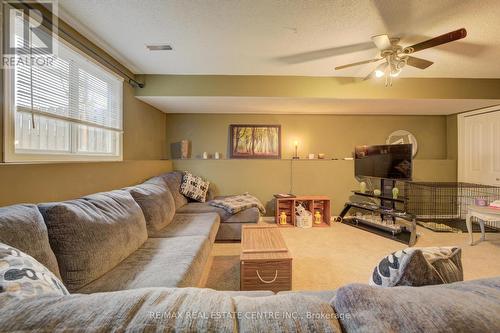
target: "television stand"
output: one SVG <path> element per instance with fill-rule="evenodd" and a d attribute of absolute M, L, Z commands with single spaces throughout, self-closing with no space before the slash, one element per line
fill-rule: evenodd
<path fill-rule="evenodd" d="M 346 202 L 343 209 L 339 215 L 337 221 L 360 229 L 374 233 L 387 238 L 413 246 L 416 242 L 417 238 L 416 229 L 416 216 L 401 210 L 396 210 L 396 203 L 406 204 L 406 198 L 393 198 L 391 193 L 394 186 L 394 180 L 381 179 L 382 194 L 378 196 L 369 191 L 364 193 L 357 191 L 351 191 L 357 196 L 368 197 L 380 200 L 380 204 L 352 202 Z M 355 215 L 346 216 L 351 209 L 357 211 Z"/>
<path fill-rule="evenodd" d="M 343 210 L 337 219 L 340 222 L 363 230 L 368 231 L 393 240 L 412 246 L 416 243 L 417 236 L 416 233 L 416 216 L 401 211 L 389 209 L 376 205 L 350 202 L 346 202 Z M 362 214 L 349 216 L 345 216 L 352 208 L 356 209 L 371 212 L 371 215 L 364 215 Z M 390 221 L 386 221 L 389 216 Z"/>

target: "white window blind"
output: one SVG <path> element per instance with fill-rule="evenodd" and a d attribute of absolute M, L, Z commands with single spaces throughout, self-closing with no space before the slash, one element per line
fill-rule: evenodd
<path fill-rule="evenodd" d="M 64 156 L 73 156 L 69 159 L 90 159 L 110 159 L 108 157 L 121 157 L 122 121 L 122 96 L 123 80 L 104 69 L 62 42 L 55 40 L 57 54 L 54 54 L 52 64 L 41 66 L 26 64 L 16 64 L 10 83 L 15 88 L 11 89 L 11 110 L 14 114 L 14 150 L 16 155 L 23 155 L 30 161 L 30 156 L 37 155 L 36 161 L 44 154 L 48 160 L 60 159 L 65 160 Z M 30 33 L 31 54 L 36 56 L 36 45 L 41 42 L 35 34 Z M 18 28 L 16 23 L 16 44 L 20 45 L 24 42 L 22 34 L 22 27 Z M 21 156 L 15 160 L 24 160 Z"/>

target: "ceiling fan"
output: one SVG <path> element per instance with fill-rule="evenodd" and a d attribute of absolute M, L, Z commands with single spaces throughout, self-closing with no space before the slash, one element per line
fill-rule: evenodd
<path fill-rule="evenodd" d="M 377 62 L 384 60 L 384 62 L 379 64 L 364 80 L 370 79 L 374 77 L 385 77 L 385 86 L 392 86 L 392 78 L 398 76 L 401 72 L 402 68 L 407 65 L 421 69 L 425 69 L 433 64 L 434 62 L 412 56 L 413 53 L 461 39 L 466 37 L 467 33 L 466 29 L 462 28 L 439 36 L 404 48 L 398 44 L 400 40 L 399 38 L 389 38 L 387 34 L 373 36 L 371 39 L 380 52 L 380 57 L 368 60 L 335 67 L 335 71 L 350 67 L 365 64 Z"/>

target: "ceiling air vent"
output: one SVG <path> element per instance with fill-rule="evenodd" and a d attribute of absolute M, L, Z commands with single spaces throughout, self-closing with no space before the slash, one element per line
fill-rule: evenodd
<path fill-rule="evenodd" d="M 172 50 L 172 49 L 171 45 L 165 44 L 159 44 L 157 45 L 146 45 L 147 48 L 151 51 L 157 51 Z"/>

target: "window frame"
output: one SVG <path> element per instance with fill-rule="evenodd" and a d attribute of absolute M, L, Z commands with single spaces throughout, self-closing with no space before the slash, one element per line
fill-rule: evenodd
<path fill-rule="evenodd" d="M 70 129 L 70 152 L 30 153 L 22 153 L 16 152 L 15 145 L 15 119 L 16 115 L 15 102 L 15 79 L 14 68 L 3 68 L 4 75 L 3 79 L 4 85 L 4 106 L 4 162 L 9 163 L 20 163 L 24 162 L 28 163 L 32 162 L 37 163 L 68 162 L 108 162 L 123 161 L 123 124 L 124 118 L 123 107 L 124 79 L 102 65 L 86 54 L 63 39 L 57 36 L 55 42 L 63 45 L 78 53 L 90 62 L 101 69 L 111 74 L 121 81 L 121 88 L 117 97 L 119 108 L 121 114 L 120 125 L 121 130 L 116 130 L 117 134 L 117 154 L 113 155 L 98 153 L 79 153 L 75 150 L 78 143 L 78 138 L 77 134 L 78 128 L 78 123 L 69 121 Z"/>

